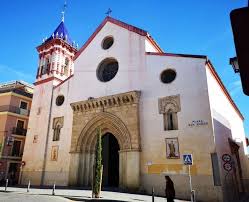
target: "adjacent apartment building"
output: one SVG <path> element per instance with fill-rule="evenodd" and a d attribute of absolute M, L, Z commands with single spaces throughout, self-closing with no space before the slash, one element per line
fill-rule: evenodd
<path fill-rule="evenodd" d="M 27 130 L 30 109 L 32 100 L 33 92 L 33 87 L 32 85 L 22 81 L 13 81 L 5 83 L 0 83 L 0 182 L 3 183 L 8 177 L 10 185 L 13 185 L 18 183 L 20 176 L 20 171 L 22 164 L 22 157 L 25 141 Z"/>

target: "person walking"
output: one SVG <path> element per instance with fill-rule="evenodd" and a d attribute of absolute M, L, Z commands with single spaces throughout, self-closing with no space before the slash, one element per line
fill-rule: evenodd
<path fill-rule="evenodd" d="M 167 200 L 167 202 L 174 202 L 175 194 L 174 184 L 170 177 L 169 176 L 165 176 L 166 182 L 166 187 L 165 192 Z"/>

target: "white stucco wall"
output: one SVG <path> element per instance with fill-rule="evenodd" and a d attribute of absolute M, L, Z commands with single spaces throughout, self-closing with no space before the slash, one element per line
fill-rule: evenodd
<path fill-rule="evenodd" d="M 49 117 L 50 106 L 53 86 L 53 80 L 42 85 L 35 86 L 34 90 L 33 99 L 30 115 L 28 129 L 24 151 L 23 155 L 23 159 L 26 163 L 23 169 L 25 173 L 23 177 L 23 183 L 27 183 L 29 179 L 30 180 L 37 184 L 39 181 L 41 173 L 43 166 L 43 162 L 45 150 L 45 146 Z M 34 142 L 34 136 L 37 136 L 37 140 L 38 141 Z"/>
<path fill-rule="evenodd" d="M 107 24 L 99 33 L 75 62 L 75 73 L 73 77 L 61 85 L 55 88 L 54 93 L 54 97 L 50 127 L 48 150 L 46 169 L 47 173 L 45 179 L 46 183 L 52 184 L 55 180 L 60 175 L 60 179 L 56 181 L 62 185 L 66 185 L 68 182 L 68 176 L 70 157 L 70 151 L 72 127 L 72 110 L 69 104 L 81 100 L 86 100 L 90 97 L 98 97 L 125 92 L 136 89 L 136 87 L 139 82 L 139 75 L 141 71 L 139 69 L 144 68 L 145 56 L 145 42 L 143 37 L 127 30 L 114 25 L 108 22 Z M 107 57 L 116 58 L 119 63 L 119 70 L 115 78 L 109 82 L 105 83 L 98 80 L 96 76 L 96 70 L 100 62 Z M 52 141 L 53 133 L 52 125 L 54 117 L 60 117 L 64 115 L 64 125 L 61 131 L 60 141 Z M 101 47 L 102 40 L 109 35 L 114 36 L 114 45 L 108 50 L 103 50 Z M 51 161 L 51 152 L 52 146 L 59 146 L 59 153 L 57 161 Z M 55 100 L 58 95 L 65 95 L 65 101 L 63 105 L 59 107 L 55 105 Z M 58 171 L 54 176 L 49 174 Z"/>
<path fill-rule="evenodd" d="M 177 137 L 179 141 L 180 155 L 187 153 L 192 153 L 194 158 L 193 175 L 193 188 L 197 190 L 200 197 L 205 195 L 207 188 L 212 195 L 218 194 L 219 188 L 213 187 L 211 159 L 210 154 L 215 152 L 213 125 L 210 107 L 226 117 L 231 124 L 231 129 L 234 137 L 243 138 L 243 123 L 231 106 L 224 110 L 224 103 L 229 105 L 220 88 L 206 69 L 206 58 L 201 58 L 172 56 L 147 55 L 146 51 L 155 52 L 154 48 L 150 45 L 145 36 L 141 36 L 109 22 L 108 21 L 87 47 L 76 60 L 74 66 L 74 76 L 59 86 L 54 90 L 51 120 L 49 135 L 45 182 L 51 185 L 55 180 L 61 185 L 67 185 L 70 160 L 70 150 L 72 127 L 72 110 L 69 103 L 87 100 L 90 96 L 95 98 L 137 90 L 141 91 L 140 110 L 139 114 L 140 118 L 141 151 L 140 170 L 143 188 L 149 190 L 153 184 L 157 193 L 164 194 L 165 185 L 164 174 L 171 175 L 181 197 L 189 195 L 187 172 L 187 167 L 182 166 L 182 159 L 167 159 L 165 138 Z M 37 127 L 42 123 L 46 124 L 48 115 L 42 114 L 39 119 L 35 114 L 36 108 L 40 102 L 44 105 L 44 114 L 48 108 L 52 86 L 48 83 L 36 87 L 34 97 L 30 125 L 30 134 L 39 134 L 40 145 L 32 143 L 32 137 L 27 137 L 27 144 L 24 159 L 33 159 L 29 151 L 37 150 L 35 161 L 42 161 L 46 131 Z M 178 114 L 178 130 L 172 131 L 164 131 L 163 124 L 163 117 L 158 110 L 158 99 L 165 96 L 180 95 L 181 110 Z M 96 71 L 102 60 L 109 57 L 117 59 L 119 66 L 118 74 L 110 82 L 102 82 L 97 79 Z M 59 141 L 52 141 L 53 132 L 52 128 L 53 118 L 64 116 L 64 123 Z M 160 73 L 167 68 L 174 69 L 178 75 L 171 84 L 165 84 L 160 81 Z M 102 41 L 105 37 L 111 35 L 115 39 L 111 49 L 103 50 L 101 46 Z M 51 146 L 59 146 L 58 161 L 51 161 Z M 65 103 L 61 106 L 55 106 L 55 100 L 58 95 L 65 95 Z M 203 120 L 208 125 L 194 126 L 189 126 L 192 121 Z M 46 92 L 42 97 L 37 96 L 43 87 Z M 30 167 L 39 169 L 40 162 Z M 158 169 L 151 170 L 154 164 Z"/>
<path fill-rule="evenodd" d="M 212 111 L 214 110 L 222 116 L 225 117 L 229 124 L 229 128 L 231 129 L 232 133 L 232 137 L 235 141 L 239 142 L 243 142 L 244 148 L 245 153 L 247 154 L 248 152 L 246 146 L 245 134 L 244 130 L 243 121 L 239 115 L 226 96 L 221 87 L 218 83 L 217 81 L 212 74 L 209 68 L 207 66 L 206 70 L 207 74 L 207 78 L 209 90 L 209 95 L 210 103 Z M 211 113 L 214 115 L 215 117 L 215 113 Z"/>
<path fill-rule="evenodd" d="M 148 166 L 147 165 L 148 162 L 158 165 L 170 165 L 174 168 L 182 165 L 182 158 L 174 160 L 170 159 L 166 159 L 166 151 L 165 138 L 178 137 L 181 157 L 185 153 L 192 153 L 196 167 L 196 171 L 199 176 L 208 176 L 209 180 L 206 179 L 206 184 L 203 183 L 202 185 L 194 184 L 199 191 L 200 196 L 201 189 L 203 189 L 212 183 L 212 173 L 210 153 L 215 149 L 213 140 L 212 125 L 206 80 L 205 65 L 205 59 L 190 58 L 184 57 L 160 56 L 147 56 L 146 64 L 147 64 L 145 83 L 142 91 L 141 108 L 141 123 L 142 159 L 141 163 L 142 173 L 147 173 Z M 163 131 L 163 117 L 158 111 L 158 98 L 178 94 L 180 95 L 181 105 L 181 110 L 178 115 L 179 130 L 173 131 Z M 183 178 L 179 181 L 174 175 L 183 177 L 187 172 L 186 167 L 180 170 L 167 168 L 163 173 L 172 175 L 174 181 L 179 194 L 188 193 L 188 178 Z M 176 70 L 177 74 L 176 80 L 169 84 L 164 84 L 160 82 L 160 74 L 165 68 L 170 68 Z M 164 188 L 164 180 L 161 172 L 162 177 L 155 177 L 157 181 L 157 187 L 162 193 Z M 208 122 L 208 125 L 190 127 L 189 124 L 196 120 L 202 120 Z M 148 180 L 153 181 L 153 177 Z"/>
<path fill-rule="evenodd" d="M 54 96 L 52 108 L 52 114 L 51 118 L 49 134 L 48 149 L 48 154 L 46 159 L 47 163 L 46 162 L 46 167 L 45 184 L 52 184 L 55 182 L 65 187 L 68 183 L 68 179 L 70 160 L 70 148 L 72 128 L 72 111 L 70 106 L 69 97 L 69 87 L 72 80 L 68 80 L 64 85 L 57 86 L 59 87 L 54 88 Z M 62 128 L 61 127 L 60 137 L 59 141 L 53 141 L 53 132 L 54 132 L 52 124 L 53 124 L 53 119 L 57 117 L 64 117 L 64 124 Z M 52 150 L 51 152 L 53 146 L 59 146 L 58 153 L 58 157 L 57 161 L 51 161 L 51 156 Z M 55 101 L 58 95 L 62 95 L 66 98 L 62 106 L 57 106 Z"/>
<path fill-rule="evenodd" d="M 145 37 L 144 37 L 108 22 L 84 51 L 77 59 L 75 62 L 75 72 L 70 93 L 71 101 L 73 102 L 81 100 L 85 100 L 89 97 L 97 97 L 125 92 L 133 90 L 137 88 L 140 89 L 141 83 L 141 72 L 143 72 L 145 68 Z M 119 70 L 115 78 L 108 82 L 100 82 L 96 76 L 96 70 L 101 61 L 108 57 L 115 58 L 119 63 Z M 109 50 L 103 50 L 101 46 L 102 40 L 109 35 L 114 36 L 114 44 Z M 78 88 L 80 83 L 81 89 Z"/>
<path fill-rule="evenodd" d="M 151 43 L 147 38 L 145 41 L 145 51 L 148 52 L 158 52 L 158 51 Z"/>
<path fill-rule="evenodd" d="M 69 96 L 64 107 L 53 107 L 53 116 L 62 116 L 62 114 L 70 116 L 71 110 L 69 103 L 86 100 L 90 97 L 100 97 L 135 90 L 141 90 L 140 121 L 141 142 L 142 146 L 141 159 L 141 174 L 144 175 L 148 174 L 148 169 L 147 162 L 160 165 L 169 164 L 173 166 L 182 166 L 182 159 L 166 159 L 166 149 L 165 138 L 178 137 L 180 146 L 180 154 L 187 153 L 193 153 L 196 162 L 196 172 L 201 175 L 206 175 L 212 178 L 210 153 L 214 151 L 213 137 L 206 79 L 205 62 L 204 58 L 195 58 L 164 56 L 151 56 L 145 54 L 145 38 L 137 34 L 124 29 L 110 23 L 107 23 L 75 62 L 75 72 L 74 77 L 60 86 L 60 92 L 55 90 L 55 97 L 61 93 Z M 179 130 L 175 131 L 163 131 L 163 117 L 158 111 L 158 98 L 180 94 L 181 106 L 182 110 L 178 113 L 179 123 Z M 107 57 L 115 58 L 119 63 L 119 69 L 117 74 L 114 79 L 105 83 L 98 80 L 96 76 L 96 70 L 100 62 Z M 175 81 L 170 84 L 163 84 L 160 80 L 160 73 L 167 68 L 171 68 L 177 71 L 177 77 Z M 102 40 L 109 35 L 114 36 L 114 45 L 109 49 L 104 51 L 101 47 Z M 200 120 L 207 121 L 208 125 L 192 127 L 187 125 L 194 120 Z M 177 172 L 170 170 L 164 172 L 169 174 L 185 175 L 188 171 L 184 168 Z M 161 181 L 157 183 L 158 187 L 158 192 L 164 192 L 164 177 L 159 175 Z M 72 124 L 71 118 L 64 122 L 64 126 L 69 131 Z M 69 152 L 70 141 L 59 144 Z M 58 158 L 66 159 L 69 155 L 60 153 L 63 157 Z M 188 191 L 186 185 L 182 192 L 184 193 Z M 52 168 L 55 162 L 48 163 Z M 55 163 L 60 167 L 60 161 Z M 203 144 L 203 142 L 208 142 L 208 144 Z"/>

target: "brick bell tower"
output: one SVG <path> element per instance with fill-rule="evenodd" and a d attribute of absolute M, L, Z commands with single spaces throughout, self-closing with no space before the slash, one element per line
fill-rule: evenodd
<path fill-rule="evenodd" d="M 64 14 L 61 22 L 59 25 L 48 39 L 43 40 L 43 43 L 36 48 L 39 54 L 39 62 L 37 72 L 35 86 L 49 81 L 55 80 L 54 85 L 56 85 L 67 78 L 73 74 L 74 69 L 74 65 L 73 60 L 74 56 L 77 51 L 77 47 L 75 43 L 71 39 L 64 23 Z"/>

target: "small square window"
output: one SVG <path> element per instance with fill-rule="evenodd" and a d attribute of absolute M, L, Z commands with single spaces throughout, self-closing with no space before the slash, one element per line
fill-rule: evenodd
<path fill-rule="evenodd" d="M 17 123 L 16 127 L 20 129 L 23 129 L 24 127 L 24 121 L 20 120 L 18 120 Z"/>
<path fill-rule="evenodd" d="M 21 101 L 20 106 L 21 109 L 27 109 L 28 107 L 28 103 L 23 101 Z"/>

